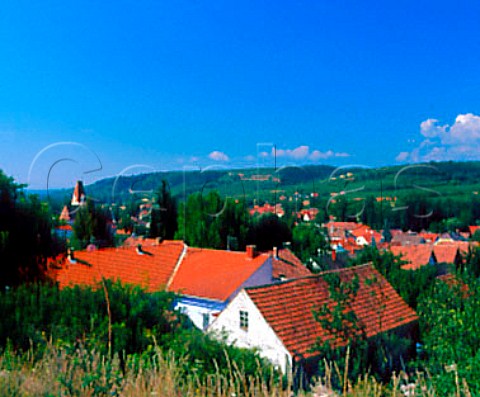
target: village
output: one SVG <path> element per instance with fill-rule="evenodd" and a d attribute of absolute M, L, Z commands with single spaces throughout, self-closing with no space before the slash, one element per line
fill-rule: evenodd
<path fill-rule="evenodd" d="M 311 371 L 319 357 L 313 347 L 320 341 L 327 342 L 333 340 L 340 346 L 346 342 L 316 321 L 314 309 L 336 305 L 324 276 L 334 274 L 345 283 L 358 279 L 359 287 L 349 304 L 362 326 L 357 332 L 370 338 L 391 333 L 410 340 L 410 346 L 390 359 L 397 362 L 414 356 L 418 340 L 418 316 L 373 264 L 369 262 L 351 266 L 350 262 L 368 248 L 390 253 L 401 261 L 401 271 L 414 272 L 423 268 L 431 269 L 435 278 L 449 285 L 458 283 L 454 272 L 461 267 L 466 255 L 479 244 L 471 238 L 480 226 L 470 226 L 468 232 L 442 233 L 403 231 L 399 229 L 375 230 L 362 223 L 331 221 L 319 225 L 314 221 L 319 209 L 310 207 L 299 210 L 295 217 L 306 226 L 321 229 L 329 246 L 305 264 L 292 251 L 291 242 L 287 241 L 266 251 L 259 251 L 255 245 L 247 245 L 246 251 L 221 250 L 188 246 L 184 241 L 140 236 L 116 229 L 124 238 L 121 247 L 97 247 L 93 242 L 82 250 L 69 249 L 49 263 L 50 276 L 63 288 L 77 285 L 95 287 L 104 279 L 118 280 L 123 283 L 141 286 L 148 291 L 166 290 L 177 294 L 175 309 L 187 316 L 195 327 L 213 335 L 227 335 L 228 342 L 243 348 L 254 348 L 284 373 L 294 370 Z M 69 208 L 65 206 L 60 216 L 63 226 L 57 226 L 60 232 L 71 232 L 74 213 L 87 203 L 85 188 L 78 181 Z M 250 216 L 256 217 L 268 214 L 281 218 L 286 215 L 280 203 L 273 206 L 267 203 L 262 206 L 256 205 L 249 210 Z M 136 221 L 148 222 L 149 206 L 141 203 Z M 314 262 L 321 260 L 322 266 Z"/>

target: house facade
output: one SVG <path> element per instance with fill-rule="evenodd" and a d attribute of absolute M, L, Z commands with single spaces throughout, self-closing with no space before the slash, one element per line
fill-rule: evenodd
<path fill-rule="evenodd" d="M 168 287 L 170 291 L 176 292 L 180 295 L 175 304 L 175 308 L 186 314 L 198 328 L 205 330 L 228 304 L 242 289 L 254 286 L 272 283 L 272 257 L 267 254 L 256 254 L 254 247 L 247 248 L 247 252 L 238 252 L 207 249 L 189 248 L 177 272 Z"/>
<path fill-rule="evenodd" d="M 292 355 L 272 327 L 267 321 L 246 290 L 242 290 L 236 297 L 211 325 L 207 331 L 219 334 L 226 332 L 227 340 L 239 347 L 246 348 L 253 348 L 258 349 L 261 355 L 280 368 L 286 373 L 292 366 Z"/>
<path fill-rule="evenodd" d="M 317 342 L 330 340 L 338 347 L 346 343 L 322 327 L 314 318 L 313 311 L 334 303 L 329 295 L 329 286 L 326 280 L 327 274 L 338 277 L 342 283 L 358 279 L 359 284 L 358 293 L 351 299 L 350 308 L 358 318 L 359 325 L 367 338 L 386 332 L 400 332 L 404 334 L 413 332 L 418 318 L 416 314 L 404 301 L 379 272 L 372 265 L 368 264 L 360 266 L 326 272 L 316 275 L 269 285 L 247 288 L 238 294 L 207 330 L 215 334 L 226 333 L 228 341 L 240 347 L 257 348 L 262 356 L 268 359 L 285 373 L 297 366 L 320 358 L 313 348 Z"/>

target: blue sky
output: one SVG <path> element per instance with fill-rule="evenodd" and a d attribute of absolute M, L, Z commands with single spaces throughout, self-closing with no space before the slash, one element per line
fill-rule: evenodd
<path fill-rule="evenodd" d="M 219 167 L 273 165 L 272 145 L 276 145 L 279 164 L 313 163 L 378 165 L 435 160 L 480 159 L 480 72 L 480 2 L 406 1 L 388 2 L 368 1 L 214 2 L 186 1 L 165 2 L 155 1 L 69 2 L 59 1 L 31 2 L 1 1 L 0 7 L 0 168 L 24 183 L 29 181 L 32 187 L 43 188 L 50 170 L 50 185 L 68 186 L 76 179 L 96 179 L 121 173 L 214 166 Z"/>

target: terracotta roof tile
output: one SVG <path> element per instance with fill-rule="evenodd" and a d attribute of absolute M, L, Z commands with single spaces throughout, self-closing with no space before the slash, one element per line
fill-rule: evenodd
<path fill-rule="evenodd" d="M 183 242 L 175 241 L 166 241 L 161 244 L 144 248 L 144 254 L 137 254 L 136 247 L 106 248 L 89 251 L 76 251 L 73 256 L 77 263 L 71 263 L 69 259 L 63 258 L 60 264 L 60 269 L 54 270 L 55 278 L 61 287 L 76 285 L 82 285 L 95 286 L 101 281 L 102 277 L 109 279 L 119 280 L 125 283 L 139 285 L 150 291 L 154 291 L 165 288 L 176 266 L 184 247 Z"/>
<path fill-rule="evenodd" d="M 272 268 L 273 278 L 278 279 L 282 276 L 288 279 L 298 278 L 311 275 L 311 272 L 307 269 L 296 255 L 288 249 L 278 249 L 277 259 L 275 256 L 272 256 Z M 273 255 L 273 251 L 269 251 L 270 254 Z"/>
<path fill-rule="evenodd" d="M 479 246 L 478 242 L 457 241 L 440 241 L 435 244 L 436 248 L 438 246 L 450 246 L 457 247 L 462 254 L 466 254 L 470 248 L 478 247 Z"/>
<path fill-rule="evenodd" d="M 407 246 L 395 246 L 389 247 L 392 253 L 397 256 L 401 256 L 401 259 L 407 262 L 407 264 L 403 265 L 401 269 L 410 270 L 416 270 L 423 266 L 428 265 L 432 256 L 433 252 L 433 245 L 425 244 L 419 244 L 421 245 Z"/>
<path fill-rule="evenodd" d="M 477 225 L 473 226 L 469 226 L 469 230 L 471 235 L 473 236 L 474 235 L 476 231 L 480 229 L 480 226 L 476 226 Z"/>
<path fill-rule="evenodd" d="M 455 263 L 458 254 L 459 256 L 460 254 L 459 249 L 457 246 L 448 244 L 449 245 L 437 245 L 433 247 L 433 250 L 438 263 Z"/>
<path fill-rule="evenodd" d="M 245 252 L 239 252 L 209 249 L 191 248 L 189 247 L 180 267 L 174 277 L 169 290 L 191 296 L 200 297 L 216 300 L 223 301 L 227 300 L 235 291 L 239 289 L 246 280 L 262 266 L 269 257 L 269 254 L 259 254 L 252 259 L 248 257 Z"/>
<path fill-rule="evenodd" d="M 328 285 L 323 277 L 327 273 L 337 273 L 341 280 L 347 282 L 357 275 L 360 287 L 351 307 L 364 328 L 367 337 L 408 324 L 418 319 L 416 314 L 402 299 L 380 273 L 370 264 L 328 272 L 317 275 L 266 286 L 247 288 L 247 293 L 288 350 L 293 353 L 298 353 L 307 358 L 316 354 L 310 351 L 318 338 L 325 341 L 335 338 L 313 318 L 312 309 L 321 308 L 325 303 L 333 308 L 333 301 L 329 298 Z M 335 344 L 341 345 L 346 342 L 336 338 Z"/>

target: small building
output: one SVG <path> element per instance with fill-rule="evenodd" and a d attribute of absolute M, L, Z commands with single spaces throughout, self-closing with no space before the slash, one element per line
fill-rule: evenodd
<path fill-rule="evenodd" d="M 179 294 L 174 307 L 185 313 L 199 329 L 205 329 L 217 314 L 221 312 L 242 288 L 272 283 L 272 260 L 270 254 L 256 254 L 254 246 L 248 246 L 246 252 L 240 252 L 194 248 L 189 247 L 181 241 L 129 238 L 126 246 L 119 248 L 104 248 L 96 249 L 94 245 L 87 249 L 57 258 L 50 266 L 51 275 L 58 283 L 61 288 L 68 286 L 80 285 L 96 287 L 104 278 L 140 286 L 151 292 L 165 290 Z"/>
<path fill-rule="evenodd" d="M 286 373 L 299 366 L 308 366 L 310 362 L 317 362 L 321 357 L 312 349 L 318 341 L 325 341 L 335 338 L 314 319 L 313 311 L 334 303 L 329 293 L 329 287 L 325 278 L 326 274 L 336 274 L 342 282 L 348 282 L 357 277 L 360 284 L 357 293 L 352 299 L 350 307 L 355 314 L 367 338 L 386 332 L 397 332 L 404 336 L 414 333 L 418 317 L 380 273 L 370 264 L 327 272 L 317 275 L 273 284 L 243 289 L 229 304 L 207 330 L 214 334 L 226 332 L 228 341 L 240 347 L 258 349 L 260 354 Z M 345 345 L 346 341 L 336 340 L 338 346 Z"/>
<path fill-rule="evenodd" d="M 63 208 L 61 213 L 59 217 L 59 220 L 64 222 L 69 223 L 71 220 L 70 214 L 67 206 L 65 205 Z"/>
<path fill-rule="evenodd" d="M 71 204 L 73 206 L 80 206 L 85 204 L 86 202 L 86 196 L 84 187 L 82 181 L 77 181 L 77 182 L 72 195 Z"/>
<path fill-rule="evenodd" d="M 267 254 L 256 254 L 254 246 L 248 246 L 246 252 L 240 252 L 194 248 L 188 248 L 180 266 L 173 276 L 172 282 L 168 286 L 169 290 L 181 294 L 176 303 L 175 308 L 185 313 L 199 329 L 206 329 L 213 320 L 239 292 L 243 288 L 272 283 L 272 263 L 271 256 Z"/>

